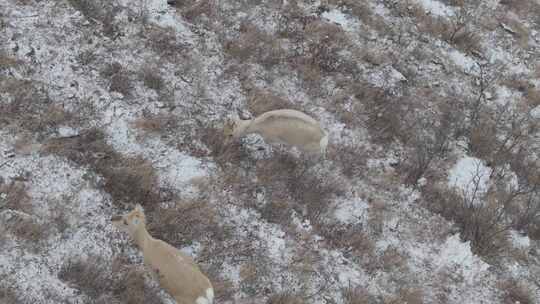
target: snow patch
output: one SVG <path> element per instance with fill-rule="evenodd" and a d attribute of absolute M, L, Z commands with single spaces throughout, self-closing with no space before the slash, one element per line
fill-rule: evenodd
<path fill-rule="evenodd" d="M 515 230 L 511 230 L 510 233 L 511 238 L 513 246 L 517 248 L 525 249 L 529 247 L 531 243 L 530 238 L 526 235 L 524 235 Z"/>
<path fill-rule="evenodd" d="M 447 6 L 439 1 L 433 0 L 419 0 L 420 3 L 425 10 L 432 14 L 439 16 L 450 17 L 455 15 L 455 14 L 454 10 L 450 7 Z"/>
<path fill-rule="evenodd" d="M 448 181 L 449 186 L 458 188 L 465 195 L 470 196 L 475 194 L 475 192 L 480 193 L 487 191 L 490 172 L 491 174 L 491 169 L 484 164 L 482 160 L 472 157 L 466 156 L 459 160 L 449 172 Z M 478 188 L 475 187 L 477 183 Z"/>

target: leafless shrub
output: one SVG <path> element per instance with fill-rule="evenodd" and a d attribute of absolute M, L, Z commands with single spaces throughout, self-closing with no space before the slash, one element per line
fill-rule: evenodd
<path fill-rule="evenodd" d="M 160 201 L 160 193 L 156 190 L 157 182 L 157 176 L 151 164 L 147 161 L 138 157 L 126 157 L 115 151 L 111 146 L 106 143 L 105 136 L 100 130 L 92 129 L 72 137 L 55 139 L 51 140 L 46 144 L 45 151 L 51 153 L 63 156 L 80 165 L 88 165 L 104 177 L 102 187 L 112 196 L 115 203 L 140 203 L 149 209 L 153 208 L 156 203 Z"/>
<path fill-rule="evenodd" d="M 341 167 L 341 171 L 346 177 L 351 178 L 362 176 L 366 173 L 367 169 L 366 162 L 368 158 L 368 152 L 366 151 L 366 147 L 358 145 L 346 145 L 342 144 L 335 147 L 331 147 L 327 153 L 327 157 L 337 163 Z"/>
<path fill-rule="evenodd" d="M 401 288 L 398 295 L 387 297 L 384 300 L 384 304 L 396 304 L 401 303 L 416 304 L 420 304 L 424 303 L 424 298 L 422 290 L 417 288 Z"/>
<path fill-rule="evenodd" d="M 185 6 L 184 1 L 177 1 L 178 5 L 182 8 L 181 13 L 184 18 L 189 21 L 193 22 L 199 19 L 204 16 L 209 19 L 216 16 L 216 4 L 211 0 L 199 0 L 201 1 L 191 2 L 189 6 Z"/>
<path fill-rule="evenodd" d="M 134 266 L 128 266 L 126 261 L 121 262 L 118 258 L 113 262 L 112 273 L 110 268 L 106 267 L 107 263 L 100 257 L 92 256 L 87 259 L 81 259 L 69 260 L 63 265 L 58 274 L 59 279 L 68 283 L 75 288 L 79 290 L 89 298 L 99 304 L 114 303 L 139 304 L 147 303 L 154 304 L 158 304 L 162 303 L 158 295 L 158 290 L 146 286 L 144 282 L 144 272 L 135 268 Z"/>
<path fill-rule="evenodd" d="M 169 130 L 175 130 L 178 126 L 178 118 L 168 113 L 161 113 L 155 114 L 144 111 L 142 117 L 135 119 L 132 124 L 138 129 L 139 129 L 146 133 L 159 134 L 165 133 Z"/>
<path fill-rule="evenodd" d="M 406 267 L 406 258 L 399 252 L 397 248 L 390 246 L 385 250 L 380 258 L 382 267 L 384 271 L 388 272 L 396 270 L 400 270 Z"/>
<path fill-rule="evenodd" d="M 191 201 L 189 202 L 179 202 L 169 207 L 160 206 L 148 217 L 148 229 L 151 234 L 166 241 L 176 247 L 181 247 L 189 245 L 195 241 L 199 241 L 203 242 L 209 239 L 215 242 L 222 241 L 227 238 L 228 230 L 219 223 L 217 212 L 211 205 L 203 201 Z"/>
<path fill-rule="evenodd" d="M 162 57 L 171 60 L 180 60 L 187 56 L 187 51 L 189 50 L 189 46 L 181 42 L 176 36 L 175 32 L 170 28 L 163 28 L 156 25 L 149 25 L 144 28 L 142 34 L 146 39 L 146 47 L 152 50 L 158 54 Z"/>
<path fill-rule="evenodd" d="M 72 114 L 66 111 L 60 106 L 51 101 L 45 89 L 39 88 L 30 81 L 6 77 L 4 81 L 0 81 L 0 90 L 9 95 L 13 99 L 9 102 L 0 103 L 0 125 L 5 126 L 20 127 L 18 128 L 36 133 L 50 132 L 60 124 L 64 124 L 74 118 Z"/>
<path fill-rule="evenodd" d="M 14 304 L 21 303 L 21 301 L 18 297 L 14 290 L 11 289 L 7 287 L 0 286 L 0 303 L 9 304 Z"/>
<path fill-rule="evenodd" d="M 348 288 L 343 288 L 341 292 L 344 300 L 344 304 L 371 304 L 376 303 L 376 300 L 369 293 L 365 288 L 359 287 L 346 287 Z"/>
<path fill-rule="evenodd" d="M 238 59 L 243 60 L 247 59 L 259 63 L 265 67 L 270 68 L 279 64 L 286 56 L 286 50 L 281 46 L 280 40 L 260 30 L 253 24 L 246 22 L 241 24 L 239 31 L 240 31 L 239 36 L 235 39 L 226 42 L 224 47 L 226 52 L 231 56 Z"/>
<path fill-rule="evenodd" d="M 4 183 L 4 181 L 0 179 L 0 210 L 6 209 L 13 210 L 21 211 L 25 213 L 31 213 L 32 209 L 31 199 L 27 192 L 26 185 L 21 182 L 13 181 L 10 183 Z"/>
<path fill-rule="evenodd" d="M 159 69 L 155 66 L 153 66 L 147 65 L 142 68 L 139 74 L 142 79 L 145 86 L 149 88 L 154 90 L 159 93 L 164 87 L 165 85 L 164 80 L 160 73 Z"/>
<path fill-rule="evenodd" d="M 14 67 L 20 64 L 20 61 L 8 55 L 5 51 L 1 50 L 0 51 L 0 71 L 2 71 L 9 68 Z"/>
<path fill-rule="evenodd" d="M 523 283 L 515 280 L 509 280 L 503 281 L 498 284 L 500 290 L 502 291 L 504 304 L 513 304 L 517 303 L 524 304 L 531 304 L 535 303 L 534 297 Z"/>
<path fill-rule="evenodd" d="M 76 9 L 82 13 L 89 21 L 94 22 L 100 22 L 102 26 L 103 33 L 107 36 L 111 38 L 116 38 L 119 33 L 119 27 L 113 22 L 120 9 L 120 7 L 115 6 L 107 1 L 79 0 L 69 0 L 68 2 Z"/>
<path fill-rule="evenodd" d="M 504 10 L 509 10 L 514 12 L 521 16 L 527 17 L 528 16 L 538 16 L 540 13 L 540 5 L 534 1 L 524 0 L 519 0 L 515 1 L 511 0 L 502 0 L 498 3 L 503 7 Z"/>
<path fill-rule="evenodd" d="M 11 220 L 8 224 L 7 230 L 20 239 L 25 240 L 31 242 L 35 244 L 45 239 L 49 235 L 49 231 L 48 226 L 38 222 L 36 219 L 30 216 L 21 216 L 17 214 Z"/>
<path fill-rule="evenodd" d="M 59 279 L 69 283 L 81 291 L 89 297 L 96 300 L 110 288 L 112 279 L 111 277 L 111 273 L 106 271 L 103 266 L 103 261 L 96 257 L 92 257 L 87 260 L 77 260 L 69 261 L 63 265 L 58 274 Z"/>
<path fill-rule="evenodd" d="M 293 293 L 284 292 L 284 293 L 275 294 L 270 296 L 266 303 L 267 304 L 303 304 L 305 303 L 303 299 Z"/>
<path fill-rule="evenodd" d="M 464 52 L 480 52 L 481 48 L 479 36 L 474 31 L 471 26 L 472 22 L 472 18 L 465 8 L 460 9 L 458 13 L 448 21 L 445 17 L 433 16 L 424 10 L 424 8 L 419 4 L 407 4 L 403 3 L 404 6 L 400 10 L 404 11 L 406 15 L 408 15 L 416 19 L 419 29 L 423 32 L 425 32 L 436 38 L 441 39 L 453 45 Z"/>
<path fill-rule="evenodd" d="M 336 248 L 343 252 L 345 256 L 352 256 L 364 266 L 368 266 L 371 262 L 373 265 L 376 259 L 375 246 L 374 242 L 363 228 L 362 225 L 356 224 L 326 224 L 317 227 L 320 234 L 325 237 L 326 241 L 332 248 Z M 371 267 L 367 267 L 369 272 Z"/>
<path fill-rule="evenodd" d="M 332 72 L 338 70 L 343 63 L 339 52 L 346 48 L 348 41 L 344 31 L 340 26 L 321 20 L 317 20 L 307 24 L 305 30 L 308 46 L 308 52 L 306 54 L 313 65 L 317 66 L 322 72 Z"/>

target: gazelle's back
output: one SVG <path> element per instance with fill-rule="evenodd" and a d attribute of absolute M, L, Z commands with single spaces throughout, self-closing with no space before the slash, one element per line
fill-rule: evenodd
<path fill-rule="evenodd" d="M 288 109 L 269 111 L 255 118 L 251 124 L 249 131 L 259 133 L 267 140 L 281 142 L 296 146 L 305 151 L 314 152 L 321 151 L 320 143 L 322 139 L 326 134 L 317 121 L 311 117 L 299 111 Z"/>
<path fill-rule="evenodd" d="M 175 299 L 180 304 L 212 304 L 213 290 L 210 281 L 201 273 L 199 268 L 195 263 L 192 258 L 182 253 L 178 250 L 170 245 L 160 240 L 154 239 L 152 245 L 144 252 L 145 260 L 157 274 L 160 283 Z"/>

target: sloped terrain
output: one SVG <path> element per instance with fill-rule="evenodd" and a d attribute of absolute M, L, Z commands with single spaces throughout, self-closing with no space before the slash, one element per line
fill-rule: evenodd
<path fill-rule="evenodd" d="M 298 304 L 303 303 L 540 303 L 540 51 L 540 3 L 536 0 L 508 1 L 411 0 L 241 1 L 180 1 L 168 6 L 165 0 L 60 0 L 56 1 L 0 0 L 0 137 L 0 303 L 174 303 L 144 271 L 141 254 L 126 237 L 110 226 L 110 216 L 128 211 L 138 202 L 145 208 L 150 233 L 193 255 L 213 282 L 218 303 Z M 318 119 L 330 135 L 327 157 L 317 162 L 288 147 L 266 145 L 260 136 L 250 135 L 227 147 L 223 145 L 222 124 L 240 112 L 253 116 L 276 108 L 296 108 Z"/>

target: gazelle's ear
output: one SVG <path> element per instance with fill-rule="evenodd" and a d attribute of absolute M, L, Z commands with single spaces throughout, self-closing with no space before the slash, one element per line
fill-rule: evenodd
<path fill-rule="evenodd" d="M 135 210 L 139 212 L 144 212 L 144 211 L 141 205 L 139 204 L 138 203 L 135 207 Z"/>

